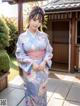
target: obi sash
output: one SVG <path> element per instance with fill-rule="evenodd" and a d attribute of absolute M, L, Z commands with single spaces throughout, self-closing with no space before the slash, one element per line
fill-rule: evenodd
<path fill-rule="evenodd" d="M 42 50 L 34 50 L 28 51 L 25 53 L 33 59 L 40 59 L 44 58 L 45 54 L 46 49 L 45 51 L 45 49 L 40 49 Z"/>

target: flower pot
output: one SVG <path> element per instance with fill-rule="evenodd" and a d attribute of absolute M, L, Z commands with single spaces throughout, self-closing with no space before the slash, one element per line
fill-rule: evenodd
<path fill-rule="evenodd" d="M 8 74 L 10 73 L 6 73 L 1 76 L 0 77 L 0 92 L 6 88 L 7 88 L 8 84 Z"/>

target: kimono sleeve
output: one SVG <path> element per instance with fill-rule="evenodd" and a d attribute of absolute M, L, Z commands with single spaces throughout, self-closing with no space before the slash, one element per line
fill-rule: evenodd
<path fill-rule="evenodd" d="M 48 37 L 46 37 L 47 47 L 46 48 L 46 52 L 43 62 L 46 62 L 47 67 L 50 68 L 51 68 L 52 62 L 51 60 L 53 56 L 52 51 L 53 53 L 53 48 L 52 48 L 48 39 Z"/>
<path fill-rule="evenodd" d="M 16 51 L 15 54 L 18 62 L 19 62 L 22 69 L 28 71 L 31 69 L 33 62 L 31 58 L 27 55 L 26 54 L 24 50 L 22 40 L 20 39 L 23 39 L 19 36 L 16 47 Z M 26 65 L 26 69 L 22 67 L 24 66 Z"/>

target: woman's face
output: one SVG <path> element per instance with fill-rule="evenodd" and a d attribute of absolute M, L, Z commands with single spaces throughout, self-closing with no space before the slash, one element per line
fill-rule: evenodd
<path fill-rule="evenodd" d="M 29 24 L 29 28 L 33 31 L 35 31 L 33 32 L 37 31 L 40 26 L 41 26 L 42 22 L 39 18 L 39 15 L 36 15 L 38 16 L 34 16 L 31 20 L 30 18 Z"/>

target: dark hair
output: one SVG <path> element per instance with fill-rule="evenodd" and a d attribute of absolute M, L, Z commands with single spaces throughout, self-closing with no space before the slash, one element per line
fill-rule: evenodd
<path fill-rule="evenodd" d="M 43 9 L 37 6 L 35 7 L 34 7 L 30 13 L 29 17 L 29 21 L 30 20 L 36 16 L 39 15 L 39 19 L 41 22 L 41 19 L 43 23 L 44 19 L 44 13 Z"/>

